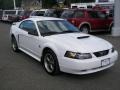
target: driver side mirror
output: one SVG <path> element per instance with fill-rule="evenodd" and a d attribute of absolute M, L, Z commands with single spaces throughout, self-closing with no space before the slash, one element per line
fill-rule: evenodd
<path fill-rule="evenodd" d="M 28 33 L 30 35 L 38 36 L 38 34 L 37 30 L 29 30 Z"/>

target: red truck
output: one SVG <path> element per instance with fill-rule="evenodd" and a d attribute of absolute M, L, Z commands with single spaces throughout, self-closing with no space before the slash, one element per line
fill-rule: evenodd
<path fill-rule="evenodd" d="M 92 32 L 103 31 L 107 31 L 111 32 L 111 30 L 113 26 L 113 18 L 109 18 L 105 12 L 103 11 L 91 9 L 70 9 L 66 10 L 62 13 L 61 18 L 67 19 L 67 20 L 80 29 L 80 31 L 87 33 Z"/>

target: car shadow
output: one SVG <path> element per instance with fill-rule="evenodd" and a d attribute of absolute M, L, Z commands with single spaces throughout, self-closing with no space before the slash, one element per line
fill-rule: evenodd
<path fill-rule="evenodd" d="M 102 76 L 106 75 L 111 72 L 111 69 L 107 69 L 102 71 L 101 71 L 89 74 L 79 75 L 66 73 L 62 72 L 61 74 L 62 78 L 63 76 L 67 78 L 77 79 L 86 80 L 87 80 L 95 78 L 104 77 Z"/>

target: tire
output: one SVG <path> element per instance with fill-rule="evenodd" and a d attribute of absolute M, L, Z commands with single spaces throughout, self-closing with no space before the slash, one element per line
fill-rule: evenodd
<path fill-rule="evenodd" d="M 81 26 L 80 31 L 87 34 L 90 32 L 90 28 L 86 25 L 82 25 L 84 26 Z"/>
<path fill-rule="evenodd" d="M 51 75 L 55 75 L 59 74 L 60 71 L 57 57 L 55 53 L 51 50 L 47 50 L 44 52 L 43 59 L 43 66 L 46 72 Z"/>
<path fill-rule="evenodd" d="M 16 37 L 12 37 L 11 41 L 11 45 L 12 49 L 14 52 L 18 52 L 19 51 L 16 39 L 14 38 Z"/>

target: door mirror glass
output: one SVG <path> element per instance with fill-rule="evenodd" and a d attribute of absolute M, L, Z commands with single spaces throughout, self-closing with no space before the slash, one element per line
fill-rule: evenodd
<path fill-rule="evenodd" d="M 28 34 L 36 36 L 38 36 L 38 34 L 37 30 L 30 30 L 29 29 Z"/>

